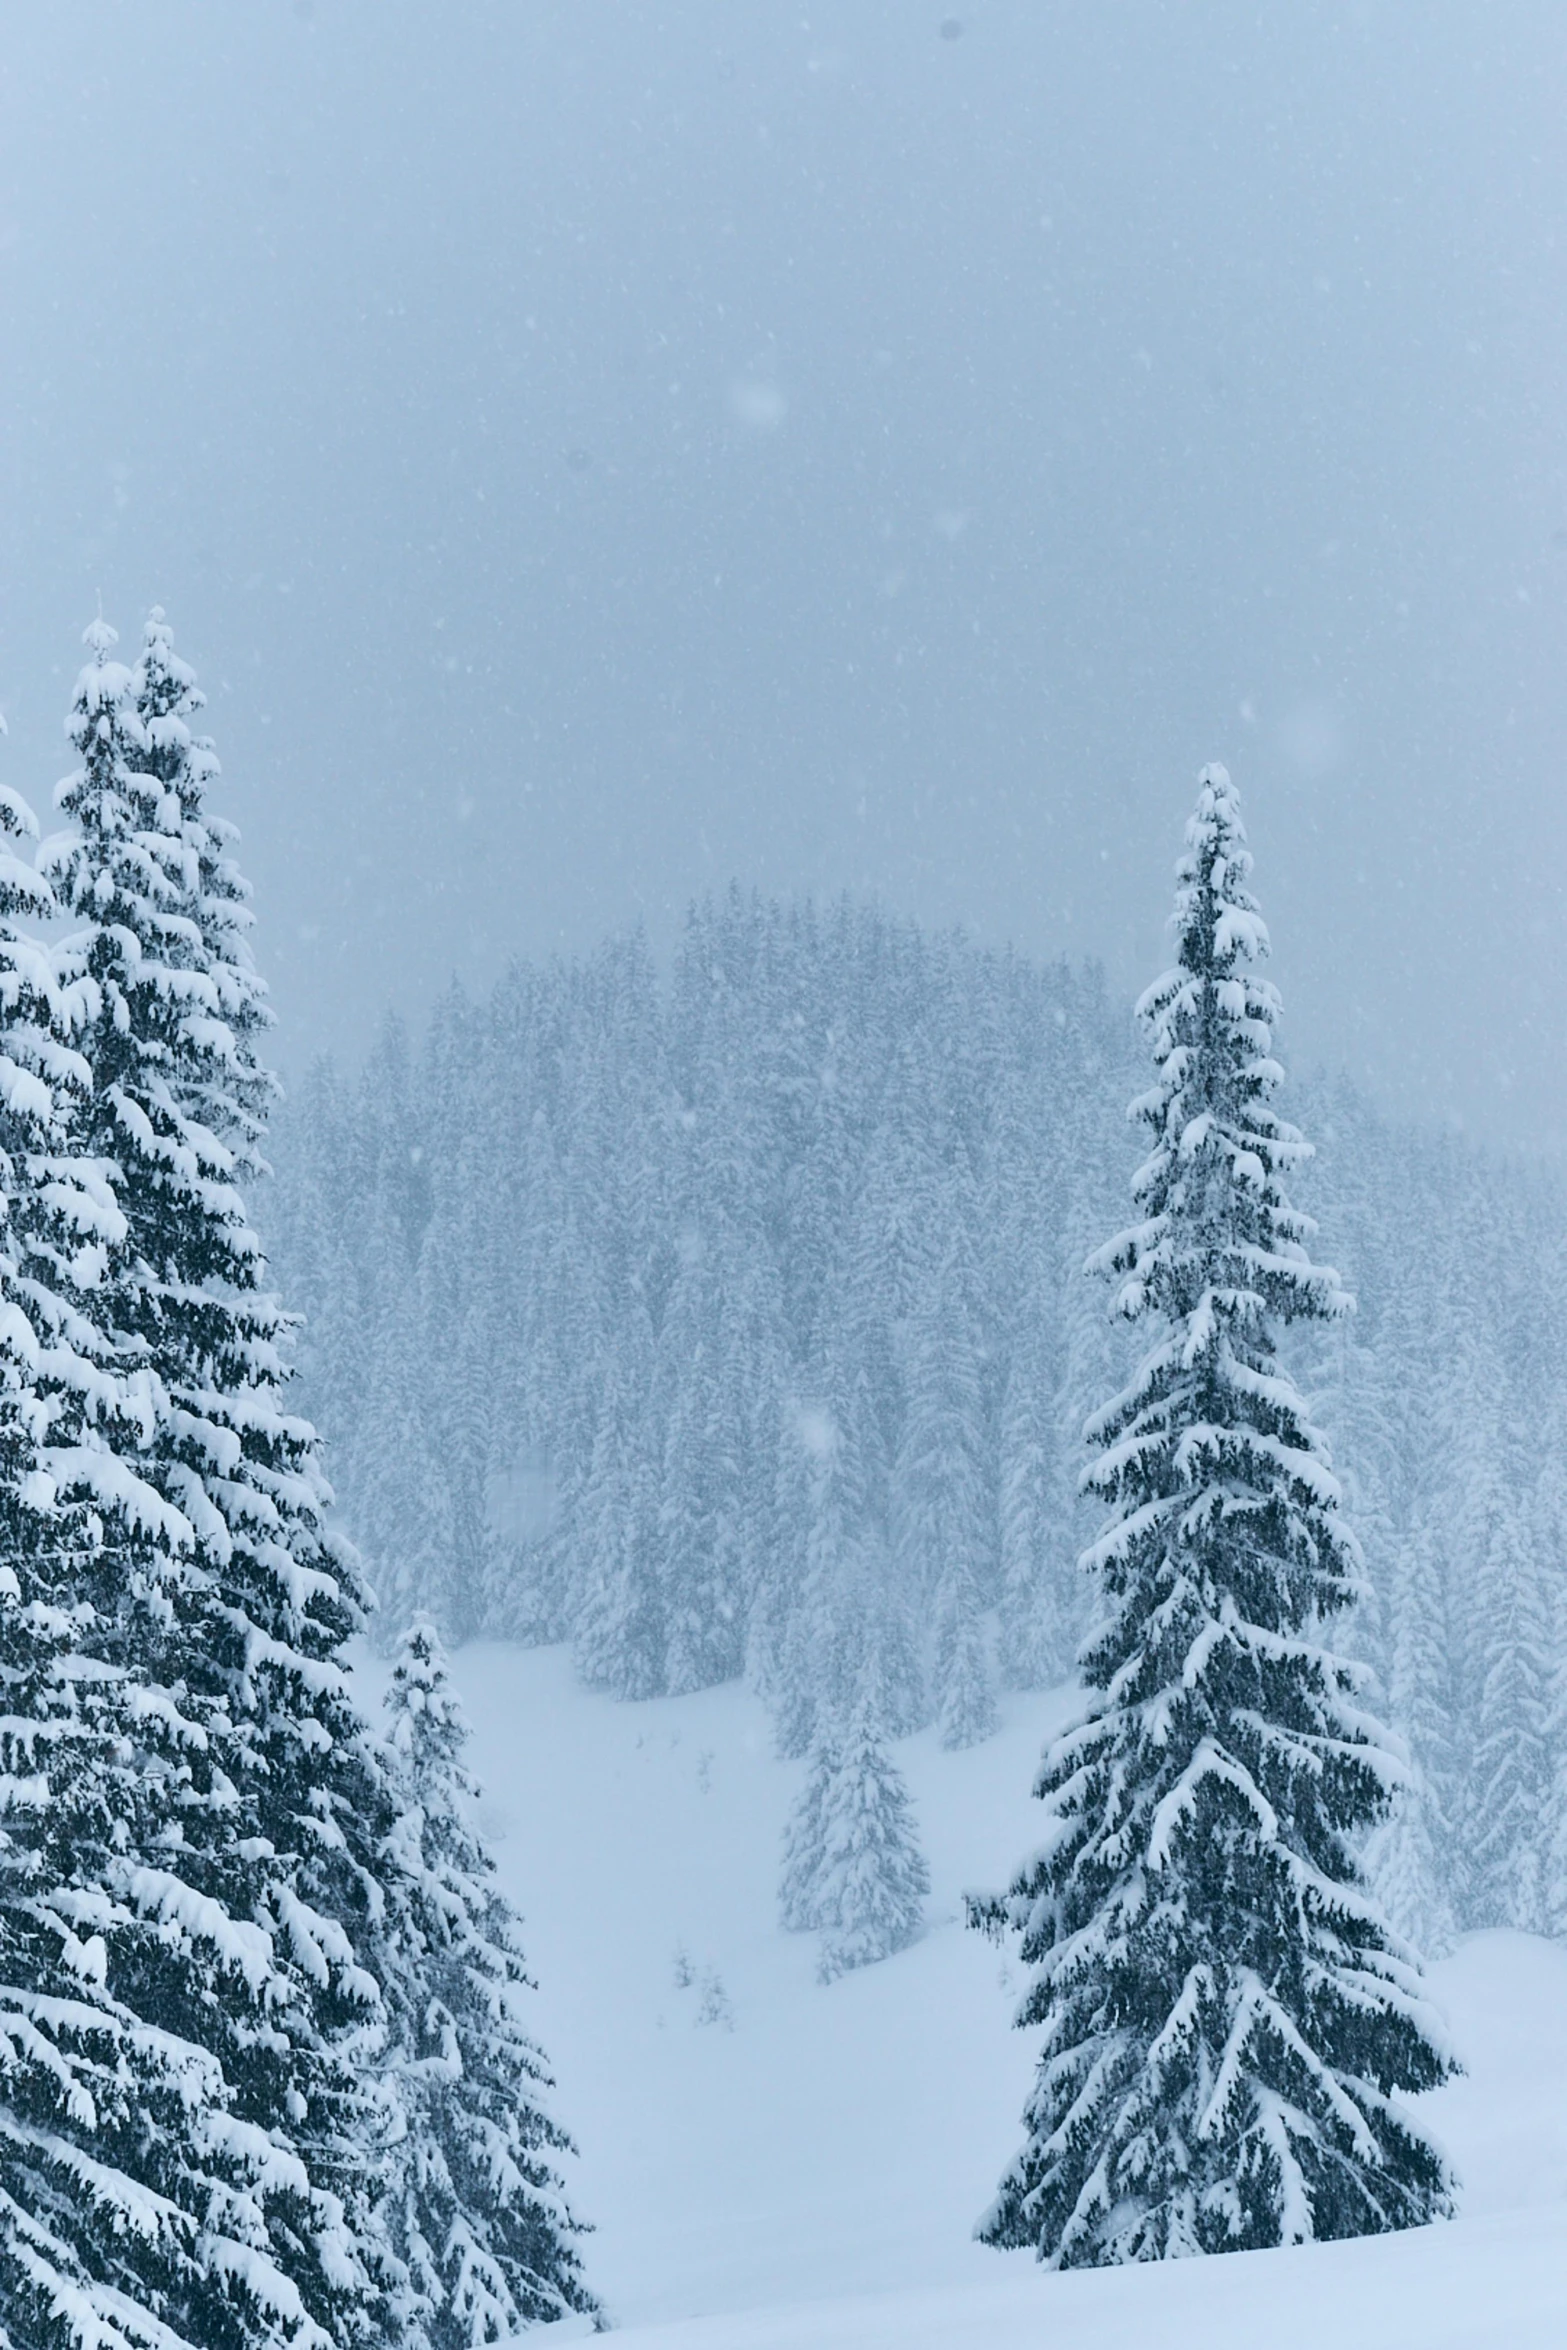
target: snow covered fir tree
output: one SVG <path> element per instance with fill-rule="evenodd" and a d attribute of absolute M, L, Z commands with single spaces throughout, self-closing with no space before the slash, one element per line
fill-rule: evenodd
<path fill-rule="evenodd" d="M 824 1982 L 902 1951 L 920 1933 L 931 1879 L 916 1834 L 907 1786 L 886 1748 L 885 1708 L 875 1667 L 867 1669 L 847 1713 L 824 1712 L 811 1752 L 808 1772 L 786 1830 L 780 1901 L 783 1923 L 791 1929 L 824 1931 L 818 1974 Z"/>
<path fill-rule="evenodd" d="M 1088 1486 L 1110 1515 L 1087 1555 L 1106 1610 L 1083 1653 L 1087 1711 L 1049 1749 L 1035 1790 L 1048 1808 L 1044 1845 L 1002 1896 L 973 1904 L 976 1923 L 1016 1936 L 1033 1978 L 1017 2020 L 1044 2030 L 1024 2145 L 979 2233 L 1066 2268 L 1340 2237 L 1415 2226 L 1451 2208 L 1445 2161 L 1401 2097 L 1437 2085 L 1451 2068 L 1412 1953 L 1384 1921 L 1356 1863 L 1355 1840 L 1385 1815 L 1399 1773 L 1384 1736 L 1366 1710 L 1365 1675 L 1324 1647 L 1322 1626 L 1354 1605 L 1361 1572 L 1325 1447 L 1276 1349 L 1282 1329 L 1334 1323 L 1347 1307 L 1336 1275 L 1309 1260 L 1310 1221 L 1290 1206 L 1285 1184 L 1309 1148 L 1270 1106 L 1281 1076 L 1270 1046 L 1278 998 L 1256 968 L 1267 952 L 1236 795 L 1223 767 L 1205 768 L 1179 871 L 1175 965 L 1141 1000 L 1159 1076 L 1133 1107 L 1154 1144 L 1133 1185 L 1139 1220 L 1092 1260 L 1119 1280 L 1116 1313 L 1151 1336 L 1133 1380 L 1091 1419 Z"/>
<path fill-rule="evenodd" d="M 477 1788 L 462 1764 L 468 1734 L 438 1634 L 427 1619 L 417 1619 L 406 1631 L 386 1701 L 397 1816 L 386 1846 L 389 1889 L 401 1926 L 388 1985 L 403 2116 L 388 2214 L 395 2245 L 407 2270 L 420 2335 L 436 2350 L 480 2350 L 538 2323 L 593 2311 L 573 2239 L 579 2233 L 553 2162 L 571 2143 L 542 2103 L 552 2084 L 543 2058 L 521 2027 L 518 1993 L 529 1988 L 514 1917 L 496 1886 L 493 1865 L 470 1821 Z"/>
<path fill-rule="evenodd" d="M 88 1313 L 96 1268 L 122 1240 L 108 1171 L 71 1150 L 71 1127 L 91 1074 L 74 1045 L 85 1008 L 83 993 L 61 987 L 51 954 L 15 929 L 55 913 L 49 890 L 8 848 L 0 865 L 0 1296 L 0 1667 L 7 1693 L 0 1742 L 0 2328 L 16 2345 L 311 2340 L 295 2288 L 268 2238 L 280 2202 L 310 2218 L 297 2170 L 236 2115 L 234 2090 L 190 2023 L 190 2000 L 223 1980 L 222 1928 L 201 1951 L 170 1947 L 159 1910 L 182 1888 L 181 1854 L 169 1831 L 187 1802 L 204 1724 L 158 1676 L 139 1681 L 122 1668 L 139 1640 L 159 1651 L 157 1625 L 183 1575 L 192 1530 L 127 1459 L 143 1428 L 150 1398 L 135 1362 L 122 1359 Z M 99 698 L 123 693 L 127 680 L 95 663 L 77 703 L 81 729 L 96 730 Z M 24 804 L 6 791 L 0 821 L 11 843 L 36 831 Z"/>
<path fill-rule="evenodd" d="M 113 632 L 95 625 L 70 724 L 80 764 L 57 794 L 70 827 L 28 869 L 10 853 L 0 874 L 0 1053 L 3 1057 L 0 1398 L 0 1664 L 7 1681 L 0 1802 L 0 2337 L 18 2350 L 242 2350 L 433 2344 L 425 2307 L 387 2221 L 408 2121 L 400 2017 L 420 1994 L 398 1927 L 404 1883 L 388 1854 L 400 1811 L 395 1764 L 356 1708 L 344 1645 L 364 1621 L 365 1595 L 352 1549 L 324 1523 L 330 1499 L 312 1426 L 285 1408 L 284 1326 L 238 1184 L 254 1175 L 270 1083 L 254 1053 L 267 1013 L 247 942 L 248 893 L 205 796 L 218 771 L 210 745 L 191 731 L 201 698 L 157 613 L 134 671 L 112 660 Z M 470 2220 L 474 2267 L 502 2260 L 517 2201 L 497 2183 Z M 21 918 L 75 922 L 56 947 L 18 935 Z M 31 829 L 19 801 L 0 809 L 13 840 Z"/>
<path fill-rule="evenodd" d="M 215 762 L 187 724 L 199 702 L 156 617 L 136 672 L 110 660 L 111 631 L 95 625 L 72 726 L 81 764 L 56 793 L 70 827 L 39 856 L 72 929 L 56 953 L 86 1012 L 78 1042 L 90 1075 L 71 1127 L 74 1148 L 107 1169 L 123 1230 L 87 1295 L 85 1310 L 132 1367 L 148 1398 L 135 1466 L 189 1526 L 184 1572 L 160 1593 L 165 1613 L 117 1624 L 120 1669 L 191 1708 L 202 1738 L 155 1866 L 135 1871 L 136 1900 L 170 1930 L 151 2014 L 183 2014 L 230 2086 L 237 2116 L 310 2184 L 300 2207 L 266 2215 L 275 2255 L 308 2317 L 326 2339 L 371 2341 L 386 2326 L 393 2281 L 377 2257 L 374 2194 L 387 2110 L 362 2056 L 381 2019 L 371 1943 L 378 1892 L 373 1838 L 388 1799 L 376 1750 L 350 1699 L 340 1651 L 364 1610 L 354 1557 L 322 1524 L 328 1496 L 312 1429 L 284 1411 L 279 1309 L 261 1287 L 262 1259 L 236 1180 L 249 1167 L 267 1089 L 250 1042 L 263 1013 L 245 939 L 244 889 L 203 806 Z"/>

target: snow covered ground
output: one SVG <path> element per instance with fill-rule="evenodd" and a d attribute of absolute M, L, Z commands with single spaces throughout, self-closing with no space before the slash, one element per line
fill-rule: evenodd
<path fill-rule="evenodd" d="M 453 1660 L 475 1730 L 472 1760 L 486 1787 L 481 1819 L 525 1924 L 525 1945 L 540 1985 L 534 2022 L 559 2078 L 556 2106 L 582 2147 L 570 2190 L 596 2232 L 585 2247 L 590 2278 L 633 2350 L 1036 2350 L 1139 2349 L 1530 2350 L 1567 2343 L 1567 1949 L 1515 1934 L 1475 1936 L 1433 1974 L 1469 2073 L 1430 2102 L 1465 2184 L 1462 2217 L 1452 2225 L 1352 2244 L 1060 2277 L 973 2244 L 969 2234 L 1015 2144 L 1031 2065 L 1031 2037 L 1010 2029 L 1015 1972 L 959 1922 L 962 1889 L 1000 1883 L 1037 1833 L 1028 1787 L 1041 1743 L 1070 1700 L 1065 1694 L 1009 1700 L 1000 1735 L 965 1754 L 942 1754 L 929 1733 L 896 1749 L 913 1791 L 933 1876 L 929 1934 L 905 1954 L 823 1988 L 814 1979 L 816 1939 L 779 1930 L 774 1900 L 782 1824 L 803 1766 L 777 1761 L 763 1708 L 737 1686 L 631 1706 L 581 1691 L 565 1653 L 474 1644 Z"/>

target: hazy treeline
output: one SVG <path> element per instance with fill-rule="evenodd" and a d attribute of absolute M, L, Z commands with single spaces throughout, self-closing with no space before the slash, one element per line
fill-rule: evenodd
<path fill-rule="evenodd" d="M 1085 1626 L 1080 1427 L 1119 1376 L 1121 1344 L 1082 1259 L 1123 1220 L 1136 1146 L 1124 1110 L 1147 1080 L 1126 1012 L 1092 969 L 1035 965 L 856 906 L 785 906 L 735 894 L 694 908 L 667 979 L 635 933 L 579 961 L 515 965 L 484 1003 L 450 993 L 417 1052 L 391 1024 L 357 1078 L 318 1066 L 281 1120 L 267 1213 L 280 1286 L 307 1317 L 298 1352 L 305 1402 L 325 1433 L 343 1519 L 366 1553 L 388 1636 L 423 1606 L 453 1635 L 572 1641 L 584 1677 L 627 1697 L 687 1690 L 746 1672 L 771 1700 L 786 1749 L 803 1752 L 821 1702 L 842 1703 L 871 1654 L 895 1730 L 935 1721 L 951 1745 L 986 1734 L 998 1685 L 1040 1685 L 1066 1675 Z M 1430 1943 L 1469 1923 L 1562 1923 L 1563 1624 L 1564 1204 L 1556 1182 L 1386 1123 L 1348 1086 L 1294 1085 L 1285 1103 L 1320 1152 L 1299 1192 L 1361 1303 L 1354 1321 L 1293 1363 L 1333 1441 L 1371 1583 L 1356 1634 L 1412 1747 L 1423 1790 L 1382 1840 L 1376 1870 L 1403 1922 Z"/>

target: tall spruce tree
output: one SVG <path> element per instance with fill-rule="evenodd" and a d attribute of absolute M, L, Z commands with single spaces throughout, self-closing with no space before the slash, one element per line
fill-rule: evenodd
<path fill-rule="evenodd" d="M 76 929 L 59 950 L 67 980 L 87 1005 L 79 1040 L 87 1075 L 70 1134 L 77 1159 L 109 1167 L 122 1228 L 80 1303 L 84 1320 L 140 1368 L 146 1402 L 140 1425 L 119 1434 L 123 1473 L 139 1477 L 191 1527 L 187 1571 L 158 1590 L 159 1609 L 121 1615 L 106 1657 L 136 1686 L 169 1686 L 193 1726 L 163 1808 L 162 1861 L 124 1870 L 116 1894 L 149 1929 L 138 2010 L 206 2052 L 228 2087 L 235 2127 L 249 2132 L 289 2190 L 257 2210 L 255 2252 L 289 2280 L 300 2327 L 344 2350 L 385 2337 L 392 2307 L 375 2206 L 394 2120 L 371 2063 L 386 2020 L 369 1958 L 384 1899 L 376 1867 L 391 1809 L 378 1749 L 353 1702 L 341 1649 L 363 1618 L 357 1565 L 322 1524 L 328 1497 L 313 1429 L 284 1410 L 283 1317 L 263 1286 L 264 1264 L 237 1182 L 254 1164 L 270 1084 L 253 1046 L 268 1015 L 246 942 L 246 889 L 204 796 L 217 762 L 190 726 L 201 700 L 156 614 L 132 678 L 107 661 L 111 632 L 95 630 L 72 729 L 82 763 L 56 796 L 72 827 L 41 858 Z"/>
<path fill-rule="evenodd" d="M 1091 1422 L 1089 1484 L 1111 1513 L 1087 1559 L 1103 1585 L 1109 1616 L 1081 1660 L 1091 1695 L 1084 1717 L 1048 1751 L 1036 1786 L 1052 1822 L 1046 1844 L 1002 1896 L 973 1904 L 975 1922 L 1017 1933 L 1033 1978 L 1018 2020 L 1045 2029 L 1024 2144 L 979 2232 L 992 2245 L 1029 2245 L 1054 2266 L 1081 2266 L 1376 2232 L 1426 2222 L 1451 2203 L 1444 2161 L 1397 2093 L 1430 2089 L 1451 2069 L 1410 1952 L 1383 1922 L 1359 1875 L 1354 1840 L 1384 1813 L 1397 1776 L 1381 1732 L 1363 1709 L 1359 1675 L 1324 1648 L 1319 1626 L 1354 1600 L 1359 1568 L 1324 1446 L 1275 1350 L 1279 1327 L 1343 1312 L 1337 1277 L 1308 1259 L 1309 1221 L 1290 1208 L 1284 1179 L 1308 1148 L 1269 1106 L 1281 1075 L 1270 1049 L 1276 992 L 1255 972 L 1268 938 L 1247 884 L 1251 862 L 1231 781 L 1219 766 L 1204 769 L 1178 880 L 1175 966 L 1141 1000 L 1159 1077 L 1135 1108 L 1154 1145 L 1134 1184 L 1139 1220 L 1096 1259 L 1119 1278 L 1118 1313 L 1153 1325 L 1153 1343 L 1131 1385 Z"/>
<path fill-rule="evenodd" d="M 418 1618 L 405 1634 L 387 1700 L 398 1814 L 387 1843 L 386 1874 L 399 1929 L 390 1982 L 396 2029 L 394 2062 L 406 2121 L 390 2208 L 395 2240 L 411 2283 L 411 2331 L 435 2350 L 474 2350 L 571 2313 L 597 2313 L 572 2240 L 581 2231 L 566 2205 L 554 2158 L 572 2145 L 542 2103 L 552 2084 L 544 2060 L 523 2029 L 518 1996 L 529 1988 L 514 1916 L 495 1883 L 492 1862 L 469 1819 L 476 1788 L 463 1765 L 467 1729 L 434 1624 Z"/>
<path fill-rule="evenodd" d="M 55 913 L 48 889 L 7 850 L 0 858 L 0 1765 L 0 2337 L 27 2350 L 330 2348 L 280 2254 L 280 2243 L 327 2220 L 298 2161 L 245 2112 L 237 2085 L 197 2019 L 220 2002 L 262 2020 L 272 1969 L 266 1936 L 218 1911 L 186 1828 L 229 1796 L 209 1768 L 212 1710 L 186 1683 L 174 1626 L 188 1597 L 197 1543 L 191 1518 L 142 1475 L 144 1442 L 165 1408 L 142 1351 L 109 1328 L 98 1295 L 128 1242 L 108 1165 L 83 1155 L 71 1130 L 92 1080 L 73 1042 L 95 1000 L 91 986 L 57 987 L 47 952 L 15 934 L 14 916 Z M 107 659 L 112 637 L 96 628 L 71 731 L 86 760 L 113 774 L 140 745 L 127 672 Z M 3 796 L 0 829 L 14 839 L 34 829 L 20 801 Z"/>

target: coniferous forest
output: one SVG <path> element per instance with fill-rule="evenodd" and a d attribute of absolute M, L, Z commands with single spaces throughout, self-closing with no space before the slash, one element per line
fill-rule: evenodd
<path fill-rule="evenodd" d="M 768 1699 L 784 1752 L 806 1754 L 821 1714 L 845 1709 L 870 1658 L 894 1733 L 931 1721 L 953 1746 L 985 1736 L 997 1687 L 1047 1685 L 1069 1675 L 1094 1602 L 1077 1560 L 1099 1520 L 1079 1491 L 1085 1427 L 1130 1360 L 1086 1257 L 1119 1225 L 1137 1147 L 1125 1106 L 1148 1082 L 1130 1012 L 1091 967 L 1037 966 L 857 905 L 787 906 L 734 892 L 692 908 L 669 973 L 634 932 L 580 961 L 514 966 L 487 1000 L 450 993 L 417 1041 L 390 1022 L 361 1072 L 317 1066 L 279 1117 L 263 1211 L 282 1289 L 301 1314 L 300 1393 L 327 1437 L 339 1506 L 381 1600 L 385 1636 L 421 1607 L 453 1638 L 569 1639 L 586 1681 L 631 1698 L 747 1675 Z M 1290 1339 L 1293 1370 L 1330 1442 L 1366 1579 L 1336 1638 L 1376 1671 L 1382 1707 L 1411 1750 L 1418 1784 L 1372 1835 L 1368 1862 L 1391 1915 L 1429 1952 L 1476 1926 L 1567 1927 L 1567 1621 L 1559 1598 L 1567 1535 L 1567 1200 L 1555 1175 L 1389 1119 L 1347 1081 L 1292 1076 L 1287 1105 L 1316 1148 L 1291 1179 L 1356 1310 Z"/>
<path fill-rule="evenodd" d="M 6 11 L 0 62 L 0 1866 L 0 2350 L 995 2350 L 1561 2350 L 1567 2339 L 1567 671 L 1567 51 L 1560 0 L 1258 5 L 510 0 L 80 0 Z"/>
<path fill-rule="evenodd" d="M 626 1701 L 749 1682 L 801 1776 L 781 1855 L 780 1922 L 818 1936 L 822 1986 L 918 1941 L 932 1881 L 895 1743 L 925 1729 L 952 1752 L 989 1739 L 1006 1693 L 1081 1680 L 1085 1701 L 1040 1765 L 1047 1843 L 968 1913 L 1029 1970 L 1018 2021 L 1044 2029 L 1025 2137 L 979 2233 L 1067 2268 L 1401 2230 L 1452 2211 L 1451 2167 L 1404 2102 L 1454 2073 L 1420 1967 L 1471 1927 L 1566 1924 L 1560 1196 L 1544 1177 L 1386 1121 L 1342 1081 L 1292 1089 L 1320 1151 L 1278 1110 L 1277 999 L 1234 785 L 1205 769 L 1178 874 L 1174 965 L 1130 1015 L 1092 968 L 1038 967 L 847 901 L 825 909 L 731 894 L 693 907 L 669 972 L 635 933 L 578 962 L 513 966 L 487 1002 L 450 994 L 417 1045 L 391 1024 L 357 1079 L 318 1064 L 282 1117 L 260 1050 L 270 1019 L 199 688 L 155 610 L 133 667 L 100 621 L 88 631 L 54 836 L 4 797 L 4 1559 L 0 1561 L 0 2338 L 9 2350 L 478 2349 L 539 2325 L 597 2326 L 516 1916 L 494 1880 L 444 1642 L 568 1643 L 581 1681 Z M 352 1645 L 363 1633 L 396 1658 L 379 1725 L 356 1696 Z M 1150 1142 L 1120 1237 L 1127 1101 Z M 733 2019 L 711 1970 L 698 2021 Z"/>

